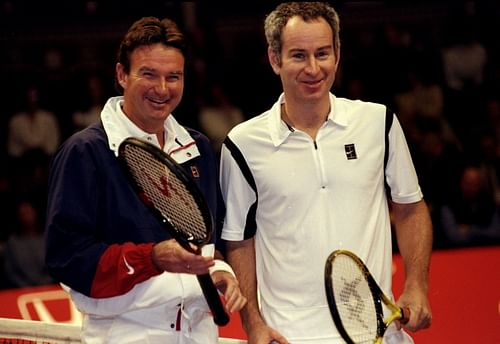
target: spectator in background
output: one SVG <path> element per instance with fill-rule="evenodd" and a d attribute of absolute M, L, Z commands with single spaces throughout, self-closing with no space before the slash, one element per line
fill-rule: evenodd
<path fill-rule="evenodd" d="M 85 81 L 85 98 L 83 102 L 82 107 L 73 113 L 72 118 L 73 130 L 78 131 L 99 120 L 101 111 L 107 99 L 104 88 L 102 79 L 97 74 L 91 74 Z"/>
<path fill-rule="evenodd" d="M 478 109 L 473 122 L 470 126 L 469 131 L 468 140 L 464 142 L 465 152 L 469 161 L 473 162 L 480 168 L 485 180 L 486 186 L 494 196 L 497 206 L 500 206 L 500 103 L 495 96 L 485 96 L 484 103 L 478 104 Z"/>
<path fill-rule="evenodd" d="M 486 126 L 491 134 L 489 135 L 484 135 L 480 142 L 483 154 L 483 167 L 486 171 L 488 181 L 494 193 L 497 206 L 500 206 L 500 102 L 498 98 L 492 97 L 488 97 L 485 105 L 486 117 Z"/>
<path fill-rule="evenodd" d="M 443 49 L 442 53 L 444 70 L 444 74 L 447 86 L 451 89 L 457 91 L 462 91 L 470 87 L 476 87 L 482 85 L 484 80 L 484 72 L 488 59 L 488 53 L 482 43 L 478 40 L 471 27 L 464 28 L 465 24 L 461 23 L 456 26 L 456 36 L 454 41 L 448 46 Z"/>
<path fill-rule="evenodd" d="M 371 57 L 376 68 L 371 68 L 371 90 L 378 101 L 389 105 L 392 100 L 392 95 L 401 91 L 404 86 L 404 77 L 407 73 L 408 67 L 415 63 L 416 55 L 413 45 L 412 36 L 409 31 L 399 25 L 388 22 L 383 24 L 381 30 L 379 43 L 373 51 L 363 51 L 363 54 L 374 54 Z"/>
<path fill-rule="evenodd" d="M 44 262 L 45 248 L 42 221 L 39 216 L 39 210 L 34 201 L 27 199 L 22 199 L 17 205 L 15 223 L 15 230 L 8 239 L 5 245 L 4 258 L 4 263 L 5 275 L 7 287 L 14 288 L 44 285 L 54 283 L 46 270 Z"/>
<path fill-rule="evenodd" d="M 442 50 L 442 59 L 445 84 L 445 89 L 446 105 L 445 114 L 448 118 L 457 135 L 462 142 L 466 142 L 469 138 L 471 133 L 474 129 L 475 123 L 470 121 L 470 113 L 477 113 L 478 105 L 483 102 L 485 69 L 488 61 L 488 52 L 474 31 L 473 24 L 464 17 L 464 21 L 457 22 L 451 26 L 453 31 L 450 35 L 450 42 Z"/>
<path fill-rule="evenodd" d="M 200 129 L 208 136 L 215 151 L 219 155 L 222 143 L 230 129 L 231 129 L 237 124 L 243 121 L 244 117 L 241 109 L 232 102 L 225 90 L 221 84 L 216 83 L 209 87 L 210 93 L 206 98 L 204 102 L 201 106 L 198 120 L 199 120 Z"/>
<path fill-rule="evenodd" d="M 44 109 L 40 106 L 40 90 L 34 86 L 29 86 L 26 92 L 26 106 L 25 110 L 14 114 L 9 123 L 7 149 L 8 155 L 13 158 L 21 158 L 30 151 L 35 150 L 39 150 L 50 157 L 56 150 L 60 142 L 60 130 L 58 121 L 54 113 L 48 110 Z"/>
<path fill-rule="evenodd" d="M 495 150 L 495 155 L 500 157 L 500 101 L 496 96 L 491 96 L 486 98 L 485 105 L 485 109 L 486 125 L 485 127 L 489 129 L 492 133 L 495 138 L 496 145 Z"/>
<path fill-rule="evenodd" d="M 475 140 L 475 144 L 470 147 L 469 159 L 474 159 L 484 178 L 485 187 L 490 191 L 498 207 L 500 204 L 500 158 L 498 155 L 498 144 L 497 139 L 492 130 L 488 130 L 479 135 L 479 137 Z"/>
<path fill-rule="evenodd" d="M 444 98 L 443 91 L 441 85 L 436 81 L 424 76 L 424 67 L 419 70 L 409 70 L 406 74 L 406 85 L 405 89 L 395 95 L 395 103 L 397 107 L 397 113 L 403 128 L 408 129 L 414 127 L 418 117 L 430 118 L 434 118 L 445 123 L 443 118 Z"/>
<path fill-rule="evenodd" d="M 13 187 L 11 179 L 6 169 L 0 169 L 0 217 L 2 220 L 2 226 L 0 226 L 0 243 L 5 242 L 10 235 L 13 227 L 13 223 L 14 213 L 15 206 L 12 201 L 15 197 L 16 191 Z M 0 162 L 5 167 L 5 161 Z"/>
<path fill-rule="evenodd" d="M 27 88 L 26 95 L 25 109 L 14 114 L 9 121 L 7 136 L 7 158 L 9 162 L 8 169 L 9 177 L 12 183 L 12 187 L 19 193 L 32 193 L 45 199 L 50 157 L 54 154 L 60 143 L 61 136 L 59 123 L 54 113 L 41 107 L 41 97 L 39 88 L 32 85 Z"/>
<path fill-rule="evenodd" d="M 412 151 L 421 186 L 432 213 L 443 201 L 443 197 L 451 192 L 452 189 L 457 183 L 459 176 L 458 172 L 463 165 L 463 153 L 459 145 L 453 141 L 447 140 L 443 129 L 442 122 L 433 118 L 426 118 L 420 117 L 413 125 L 413 132 L 411 136 Z"/>
<path fill-rule="evenodd" d="M 14 228 L 14 212 L 15 206 L 12 201 L 14 198 L 14 194 L 15 190 L 13 190 L 11 181 L 5 168 L 0 171 L 0 217 L 2 220 L 2 225 L 0 228 L 0 290 L 9 287 L 9 284 L 5 275 L 4 258 L 5 248 L 7 240 L 10 236 Z M 6 162 L 1 162 L 4 167 Z"/>
<path fill-rule="evenodd" d="M 442 230 L 450 244 L 459 245 L 466 245 L 492 243 L 496 242 L 500 244 L 500 214 L 493 195 L 487 187 L 485 179 L 479 167 L 474 165 L 467 165 L 462 171 L 459 183 L 454 192 L 446 203 L 440 209 L 440 223 Z"/>

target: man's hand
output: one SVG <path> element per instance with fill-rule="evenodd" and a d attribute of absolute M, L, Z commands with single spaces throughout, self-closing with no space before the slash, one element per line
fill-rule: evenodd
<path fill-rule="evenodd" d="M 403 293 L 398 300 L 397 304 L 401 307 L 408 307 L 410 310 L 410 315 L 408 323 L 405 324 L 404 327 L 413 332 L 430 327 L 432 320 L 432 315 L 430 305 L 425 291 L 421 291 L 416 288 L 411 288 Z"/>
<path fill-rule="evenodd" d="M 243 295 L 239 287 L 239 284 L 235 277 L 230 273 L 226 271 L 218 270 L 220 271 L 214 271 L 211 275 L 213 281 L 218 290 L 222 292 L 224 296 L 225 302 L 225 308 L 230 314 L 234 312 L 238 311 L 244 307 L 247 303 L 247 299 Z"/>
<path fill-rule="evenodd" d="M 289 344 L 288 340 L 278 332 L 272 328 L 263 323 L 257 326 L 253 326 L 247 329 L 248 340 L 248 344 Z"/>
<path fill-rule="evenodd" d="M 174 239 L 170 239 L 161 242 L 155 245 L 152 252 L 152 260 L 156 267 L 160 271 L 166 271 L 178 273 L 207 274 L 210 267 L 214 265 L 214 258 L 195 254 L 185 249 Z"/>

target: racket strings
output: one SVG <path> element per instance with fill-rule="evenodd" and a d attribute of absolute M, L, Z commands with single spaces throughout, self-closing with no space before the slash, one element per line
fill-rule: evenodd
<path fill-rule="evenodd" d="M 369 285 L 365 277 L 364 272 L 352 258 L 343 255 L 339 255 L 332 261 L 332 270 L 331 277 L 336 307 L 343 326 L 351 339 L 356 343 L 367 343 L 372 342 L 377 335 L 377 321 L 375 305 Z"/>
<path fill-rule="evenodd" d="M 175 225 L 175 229 L 190 240 L 201 241 L 205 240 L 207 235 L 205 221 L 196 201 L 188 190 L 183 182 L 162 163 L 156 159 L 153 155 L 146 151 L 131 145 L 128 145 L 125 151 L 124 157 L 132 173 L 133 177 L 142 190 L 143 194 L 142 197 L 146 197 L 147 201 L 151 204 Z"/>

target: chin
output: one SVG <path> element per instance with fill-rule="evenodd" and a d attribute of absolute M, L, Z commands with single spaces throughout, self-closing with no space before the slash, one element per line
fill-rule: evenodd
<path fill-rule="evenodd" d="M 316 90 L 318 91 L 311 92 L 307 92 L 303 95 L 303 99 L 306 101 L 317 101 L 329 96 L 329 92 L 326 92 L 322 90 Z"/>

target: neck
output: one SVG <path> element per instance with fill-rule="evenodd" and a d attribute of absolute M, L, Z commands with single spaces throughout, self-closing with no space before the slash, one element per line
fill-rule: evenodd
<path fill-rule="evenodd" d="M 326 120 L 328 116 L 328 111 L 315 111 L 315 109 L 301 108 L 303 109 L 294 108 L 293 107 L 294 111 L 290 112 L 290 107 L 287 107 L 286 103 L 281 105 L 281 116 L 282 120 L 290 126 L 294 128 L 305 132 L 315 139 L 317 133 L 319 129 L 323 124 Z"/>
<path fill-rule="evenodd" d="M 166 139 L 165 138 L 165 132 L 163 129 L 162 131 L 156 134 L 160 147 L 163 150 L 165 143 Z"/>

